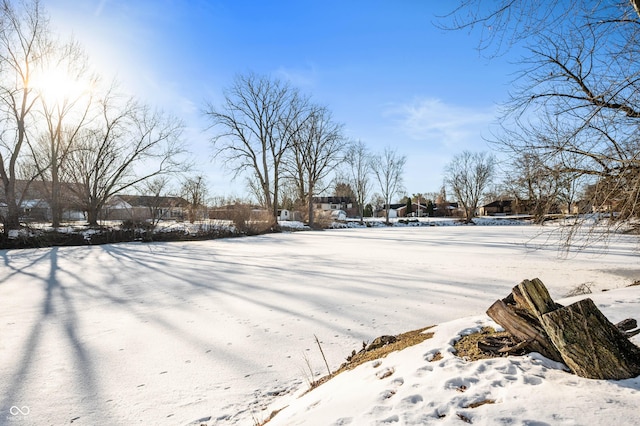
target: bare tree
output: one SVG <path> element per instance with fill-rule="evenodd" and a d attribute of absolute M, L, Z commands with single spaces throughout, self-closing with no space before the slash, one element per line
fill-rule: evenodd
<path fill-rule="evenodd" d="M 385 222 L 389 225 L 389 211 L 392 197 L 403 191 L 403 171 L 406 161 L 406 156 L 399 155 L 396 150 L 390 147 L 385 147 L 383 154 L 371 156 L 371 167 L 378 182 L 382 197 L 385 203 Z"/>
<path fill-rule="evenodd" d="M 560 174 L 557 169 L 546 164 L 543 160 L 533 152 L 529 152 L 513 158 L 512 163 L 504 184 L 505 190 L 508 194 L 514 196 L 519 203 L 526 204 L 527 208 L 532 215 L 536 223 L 542 223 L 547 215 L 556 204 L 559 196 L 560 182 Z"/>
<path fill-rule="evenodd" d="M 542 223 L 548 213 L 561 213 L 564 208 L 570 215 L 573 210 L 573 206 L 577 201 L 578 194 L 584 185 L 583 178 L 578 174 L 565 171 L 566 164 L 555 164 L 539 157 L 535 151 L 522 152 L 517 156 L 513 156 L 511 164 L 503 184 L 503 191 L 509 195 L 515 197 L 518 202 L 526 206 L 528 211 L 532 214 L 536 223 Z"/>
<path fill-rule="evenodd" d="M 522 64 L 523 68 L 502 122 L 504 127 L 496 140 L 514 155 L 533 153 L 561 175 L 582 179 L 591 184 L 590 200 L 596 211 L 615 210 L 616 215 L 609 215 L 608 224 L 614 229 L 640 216 L 640 145 L 636 132 L 640 123 L 640 20 L 637 1 L 621 1 L 584 0 L 579 2 L 543 1 L 526 2 L 504 1 L 487 5 L 481 0 L 468 0 L 455 13 L 455 27 L 491 28 L 492 35 L 487 31 L 483 46 L 510 46 L 518 43 L 531 52 Z"/>
<path fill-rule="evenodd" d="M 180 121 L 139 103 L 131 98 L 121 99 L 110 89 L 98 104 L 100 114 L 98 119 L 92 122 L 92 127 L 83 130 L 77 139 L 77 144 L 69 155 L 68 167 L 65 171 L 69 180 L 75 183 L 72 187 L 83 204 L 90 225 L 97 226 L 101 210 L 112 196 L 147 180 L 160 175 L 182 171 L 186 165 L 181 160 L 182 149 L 181 137 L 183 126 Z"/>
<path fill-rule="evenodd" d="M 445 173 L 445 182 L 450 188 L 457 199 L 462 205 L 465 215 L 465 222 L 470 223 L 475 215 L 483 193 L 489 186 L 495 171 L 495 161 L 494 157 L 484 152 L 478 153 L 472 153 L 468 151 L 464 151 L 454 157 L 447 167 Z"/>
<path fill-rule="evenodd" d="M 19 169 L 30 139 L 33 138 L 34 106 L 37 101 L 37 95 L 31 86 L 31 82 L 34 70 L 53 52 L 53 46 L 48 21 L 38 0 L 17 3 L 9 0 L 1 0 L 0 5 L 0 178 L 4 192 L 4 201 L 7 205 L 6 212 L 2 213 L 5 235 L 12 229 L 17 229 L 20 225 L 20 207 L 24 193 L 28 188 L 28 184 L 19 189 L 16 184 L 20 173 Z M 37 177 L 37 171 L 32 169 L 35 173 L 24 176 L 29 182 Z"/>
<path fill-rule="evenodd" d="M 142 182 L 140 192 L 145 195 L 145 204 L 149 211 L 151 229 L 156 228 L 158 224 L 163 218 L 165 214 L 163 210 L 167 200 L 167 195 L 169 192 L 169 184 L 170 180 L 167 175 L 160 175 Z"/>
<path fill-rule="evenodd" d="M 640 55 L 630 49 L 614 56 L 598 47 L 606 42 L 608 34 L 590 32 L 569 44 L 567 40 L 558 41 L 555 37 L 549 37 L 547 46 L 535 51 L 535 70 L 528 73 L 529 86 L 514 97 L 511 106 L 512 116 L 520 117 L 532 110 L 538 112 L 537 121 L 514 119 L 515 126 L 504 130 L 500 142 L 514 152 L 534 152 L 548 163 L 558 167 L 561 173 L 590 177 L 591 181 L 607 181 L 606 185 L 597 186 L 603 192 L 592 200 L 596 209 L 600 209 L 597 203 L 602 200 L 615 201 L 617 218 L 608 222 L 613 226 L 625 225 L 626 220 L 640 216 L 638 197 L 640 193 L 640 143 L 637 138 L 637 128 L 640 123 L 640 110 L 636 107 L 640 102 L 640 69 L 635 62 L 627 63 L 627 57 L 635 57 L 640 60 Z"/>
<path fill-rule="evenodd" d="M 33 161 L 43 182 L 42 186 L 46 191 L 52 215 L 52 226 L 56 229 L 60 224 L 64 204 L 69 205 L 68 195 L 69 191 L 65 191 L 66 198 L 61 193 L 61 175 L 67 159 L 81 130 L 91 122 L 91 109 L 93 102 L 93 90 L 98 80 L 97 76 L 90 72 L 85 51 L 75 42 L 71 41 L 55 48 L 53 54 L 34 71 L 34 78 L 41 81 L 36 88 L 40 101 L 37 109 L 45 128 L 38 136 L 35 144 L 31 143 Z M 58 84 L 64 87 L 52 89 L 49 85 Z"/>
<path fill-rule="evenodd" d="M 345 145 L 342 125 L 334 122 L 329 111 L 326 107 L 312 106 L 307 114 L 300 117 L 301 123 L 293 128 L 295 133 L 292 137 L 291 154 L 287 158 L 287 168 L 290 177 L 296 184 L 299 193 L 306 202 L 309 227 L 314 227 L 314 213 L 313 196 L 327 188 L 318 188 L 322 181 L 343 161 L 343 152 Z"/>
<path fill-rule="evenodd" d="M 208 190 L 205 179 L 201 174 L 193 177 L 189 177 L 184 180 L 182 184 L 181 191 L 182 196 L 188 203 L 188 219 L 190 223 L 194 223 L 198 218 L 202 218 L 206 209 L 206 206 L 208 194 Z"/>
<path fill-rule="evenodd" d="M 218 130 L 212 140 L 216 156 L 223 156 L 226 162 L 235 168 L 234 177 L 245 171 L 250 173 L 249 177 L 252 188 L 258 192 L 258 198 L 271 213 L 273 222 L 277 221 L 278 197 L 283 160 L 292 142 L 291 137 L 296 133 L 294 126 L 302 121 L 300 117 L 305 113 L 307 100 L 300 95 L 298 90 L 279 80 L 253 74 L 237 76 L 232 87 L 225 91 L 224 102 L 219 108 L 210 103 L 206 107 L 204 112 L 211 122 L 210 129 Z"/>
<path fill-rule="evenodd" d="M 365 204 L 371 192 L 371 179 L 372 167 L 371 154 L 363 141 L 355 141 L 350 144 L 345 157 L 345 162 L 347 165 L 349 180 L 355 194 L 361 223 L 363 220 Z"/>

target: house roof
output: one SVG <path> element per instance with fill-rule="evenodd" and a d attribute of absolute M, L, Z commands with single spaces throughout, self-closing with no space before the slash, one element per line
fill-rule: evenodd
<path fill-rule="evenodd" d="M 427 205 L 421 203 L 419 204 L 416 202 L 412 202 L 412 209 L 414 208 L 427 209 Z M 400 209 L 408 207 L 407 206 L 406 204 L 402 204 L 398 205 L 401 207 L 393 207 L 397 205 L 396 204 L 392 204 L 391 207 L 392 208 L 400 210 Z"/>
<path fill-rule="evenodd" d="M 184 207 L 189 204 L 183 197 L 163 196 L 155 197 L 157 196 L 137 195 L 118 195 L 117 197 L 128 204 L 133 207 L 147 207 L 151 206 L 174 207 Z"/>
<path fill-rule="evenodd" d="M 510 207 L 513 201 L 514 200 L 508 199 L 504 199 L 506 200 L 496 200 L 488 204 L 482 206 L 483 208 L 504 207 Z"/>
<path fill-rule="evenodd" d="M 455 202 L 444 202 L 446 203 L 442 203 L 436 204 L 436 205 L 434 209 L 437 210 L 443 209 L 454 210 L 459 208 L 459 203 Z"/>
<path fill-rule="evenodd" d="M 27 180 L 16 180 L 16 196 L 25 200 L 36 200 L 49 199 L 50 197 L 52 183 L 49 181 L 45 182 L 41 180 L 35 180 L 31 181 Z M 79 184 L 68 182 L 59 182 L 60 194 L 61 199 L 68 201 L 77 201 L 77 198 L 74 194 L 74 192 L 79 192 L 80 188 Z M 0 200 L 6 204 L 6 198 L 4 186 L 0 184 Z"/>
<path fill-rule="evenodd" d="M 377 211 L 387 210 L 386 209 L 388 205 L 389 210 L 390 209 L 395 210 L 402 208 L 406 208 L 406 204 L 404 203 L 396 203 L 398 204 L 393 204 L 385 205 Z"/>
<path fill-rule="evenodd" d="M 336 204 L 345 203 L 347 204 L 352 202 L 351 197 L 342 197 L 332 196 L 329 196 L 325 197 L 313 197 L 312 199 L 313 203 L 334 203 Z"/>

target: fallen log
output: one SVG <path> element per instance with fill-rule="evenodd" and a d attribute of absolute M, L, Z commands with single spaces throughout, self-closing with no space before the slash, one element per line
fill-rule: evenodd
<path fill-rule="evenodd" d="M 576 374 L 582 377 L 601 379 L 621 379 L 634 377 L 640 374 L 640 348 L 627 339 L 640 331 L 629 331 L 638 326 L 634 319 L 628 319 L 614 325 L 601 313 L 591 299 L 584 299 L 566 307 L 554 302 L 540 279 L 524 280 L 505 298 L 497 301 L 486 311 L 488 315 L 514 337 L 518 348 L 540 353 L 550 359 L 563 362 Z"/>
<path fill-rule="evenodd" d="M 513 305 L 508 304 L 503 300 L 498 300 L 487 310 L 487 314 L 515 338 L 518 343 L 524 343 L 523 347 L 530 352 L 537 352 L 550 359 L 561 362 L 562 358 L 560 354 L 555 347 L 547 335 L 539 321 Z"/>

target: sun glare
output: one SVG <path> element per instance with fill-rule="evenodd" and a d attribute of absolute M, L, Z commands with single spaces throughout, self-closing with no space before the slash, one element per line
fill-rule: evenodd
<path fill-rule="evenodd" d="M 34 77 L 32 81 L 32 86 L 47 105 L 61 104 L 68 100 L 73 100 L 83 95 L 86 91 L 87 87 L 84 83 L 71 77 L 64 69 L 55 68 L 40 70 Z"/>

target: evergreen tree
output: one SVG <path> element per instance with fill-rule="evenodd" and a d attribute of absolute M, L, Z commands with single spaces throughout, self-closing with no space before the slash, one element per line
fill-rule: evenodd
<path fill-rule="evenodd" d="M 426 207 L 426 212 L 428 217 L 433 217 L 434 213 L 434 205 L 432 201 L 430 200 L 428 200 Z"/>

